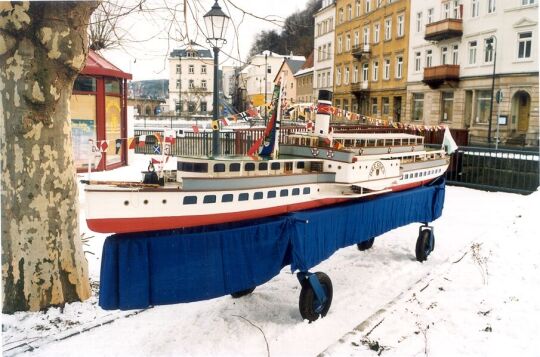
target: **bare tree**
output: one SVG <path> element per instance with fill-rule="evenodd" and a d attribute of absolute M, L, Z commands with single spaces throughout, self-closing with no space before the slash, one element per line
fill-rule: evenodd
<path fill-rule="evenodd" d="M 101 2 L 98 7 L 91 16 L 91 21 L 88 28 L 89 38 L 89 47 L 93 50 L 98 51 L 102 49 L 111 49 L 121 47 L 126 40 L 128 34 L 119 25 L 119 21 L 123 15 L 123 8 L 110 2 Z"/>
<path fill-rule="evenodd" d="M 73 83 L 77 75 L 84 66 L 88 50 L 87 28 L 91 14 L 97 6 L 98 2 L 1 2 L 0 7 L 0 89 L 2 93 L 1 128 L 2 134 L 1 153 L 2 157 L 1 198 L 3 313 L 31 310 L 35 311 L 51 306 L 85 299 L 90 296 L 87 262 L 84 256 L 79 231 L 76 174 L 72 154 L 70 104 Z"/>

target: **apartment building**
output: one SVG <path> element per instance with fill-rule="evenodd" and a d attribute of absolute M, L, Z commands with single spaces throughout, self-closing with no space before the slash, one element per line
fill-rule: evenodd
<path fill-rule="evenodd" d="M 495 142 L 498 122 L 501 144 L 538 145 L 538 69 L 538 0 L 427 0 L 412 2 L 409 42 L 408 82 L 405 121 L 415 124 L 436 125 L 443 123 L 453 128 L 468 128 L 471 143 Z M 496 94 L 499 90 L 503 99 L 498 104 Z"/>
<path fill-rule="evenodd" d="M 314 95 L 313 89 L 314 87 L 313 83 L 314 51 L 308 57 L 300 69 L 294 74 L 294 78 L 296 83 L 296 103 L 313 103 L 318 99 Z"/>
<path fill-rule="evenodd" d="M 334 47 L 335 35 L 334 29 L 335 25 L 335 0 L 323 0 L 321 8 L 314 15 L 314 47 L 313 70 L 313 98 L 318 98 L 318 92 L 320 89 L 333 90 Z"/>
<path fill-rule="evenodd" d="M 297 85 L 296 80 L 294 76 L 302 67 L 306 61 L 302 55 L 299 59 L 285 58 L 282 63 L 276 75 L 273 80 L 273 83 L 278 84 L 281 80 L 284 84 L 285 100 L 290 105 L 296 103 L 297 93 Z M 294 57 L 298 58 L 298 56 Z"/>
<path fill-rule="evenodd" d="M 391 122 L 401 122 L 405 104 L 407 78 L 409 13 L 410 0 L 337 0 L 336 5 L 335 52 L 334 67 L 334 105 L 342 109 L 371 116 L 378 119 Z"/>
<path fill-rule="evenodd" d="M 194 42 L 190 42 L 187 46 L 172 51 L 168 59 L 169 65 L 169 94 L 168 105 L 171 111 L 178 113 L 187 113 L 206 114 L 212 112 L 213 73 L 214 69 L 212 52 Z"/>

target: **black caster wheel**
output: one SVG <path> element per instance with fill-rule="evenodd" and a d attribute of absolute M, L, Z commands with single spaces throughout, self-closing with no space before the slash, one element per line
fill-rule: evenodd
<path fill-rule="evenodd" d="M 235 298 L 239 298 L 244 296 L 247 295 L 251 294 L 255 289 L 255 287 L 254 287 L 247 289 L 236 292 L 231 294 L 232 297 Z"/>
<path fill-rule="evenodd" d="M 416 251 L 415 249 L 416 257 L 417 261 L 421 262 L 425 261 L 430 254 L 434 250 L 435 244 L 435 238 L 431 229 L 426 229 L 420 230 L 416 245 Z"/>
<path fill-rule="evenodd" d="M 330 278 L 325 274 L 321 272 L 318 272 L 313 275 L 315 275 L 325 295 L 323 301 L 320 301 L 312 285 L 308 279 L 304 279 L 302 282 L 302 287 L 299 300 L 299 308 L 302 318 L 312 322 L 316 320 L 320 317 L 324 317 L 328 312 L 332 301 L 333 289 Z"/>
<path fill-rule="evenodd" d="M 373 248 L 372 247 L 374 243 L 374 238 L 367 240 L 357 244 L 357 246 L 358 250 L 363 251 L 367 250 L 371 248 Z"/>

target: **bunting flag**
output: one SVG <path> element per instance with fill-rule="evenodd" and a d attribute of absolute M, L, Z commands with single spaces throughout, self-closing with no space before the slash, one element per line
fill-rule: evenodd
<path fill-rule="evenodd" d="M 140 135 L 138 138 L 138 146 L 141 147 L 145 145 L 146 137 L 146 135 Z"/>
<path fill-rule="evenodd" d="M 121 148 L 122 143 L 122 139 L 116 139 L 115 142 L 115 153 L 117 156 Z"/>
<path fill-rule="evenodd" d="M 193 125 L 192 128 L 192 129 L 195 134 L 198 134 L 199 133 L 199 129 L 197 125 Z"/>
<path fill-rule="evenodd" d="M 240 118 L 240 120 L 247 121 L 248 114 L 246 113 L 248 112 L 241 112 L 243 113 L 239 113 L 238 115 Z"/>
<path fill-rule="evenodd" d="M 175 130 L 168 129 L 164 131 L 164 135 L 165 139 L 164 138 L 165 143 L 168 143 L 173 144 L 176 142 L 176 138 L 177 134 Z"/>
<path fill-rule="evenodd" d="M 152 158 L 151 159 L 151 163 L 154 164 L 162 164 L 163 162 L 163 161 Z M 167 163 L 169 159 L 169 156 L 166 156 L 164 162 Z"/>
<path fill-rule="evenodd" d="M 248 116 L 253 117 L 258 117 L 259 115 L 259 114 L 256 109 L 252 108 L 249 109 L 245 112 Z"/>
<path fill-rule="evenodd" d="M 222 118 L 221 121 L 223 126 L 228 126 L 230 122 L 229 121 L 227 118 Z"/>
<path fill-rule="evenodd" d="M 100 152 L 106 152 L 108 147 L 108 145 L 107 140 L 103 140 L 99 142 L 99 146 Z"/>
<path fill-rule="evenodd" d="M 154 135 L 157 139 L 157 140 L 160 144 L 162 141 L 162 139 L 160 133 L 156 132 L 155 131 Z"/>
<path fill-rule="evenodd" d="M 135 149 L 135 146 L 136 142 L 135 137 L 133 137 L 128 139 L 128 149 Z"/>

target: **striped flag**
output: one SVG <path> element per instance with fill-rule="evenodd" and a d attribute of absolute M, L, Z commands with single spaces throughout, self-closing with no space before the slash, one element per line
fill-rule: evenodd
<path fill-rule="evenodd" d="M 141 135 L 137 138 L 139 139 L 138 146 L 141 147 L 145 145 L 146 137 L 146 135 Z"/>
<path fill-rule="evenodd" d="M 228 119 L 226 118 L 222 118 L 221 121 L 223 126 L 228 126 L 230 123 Z"/>

